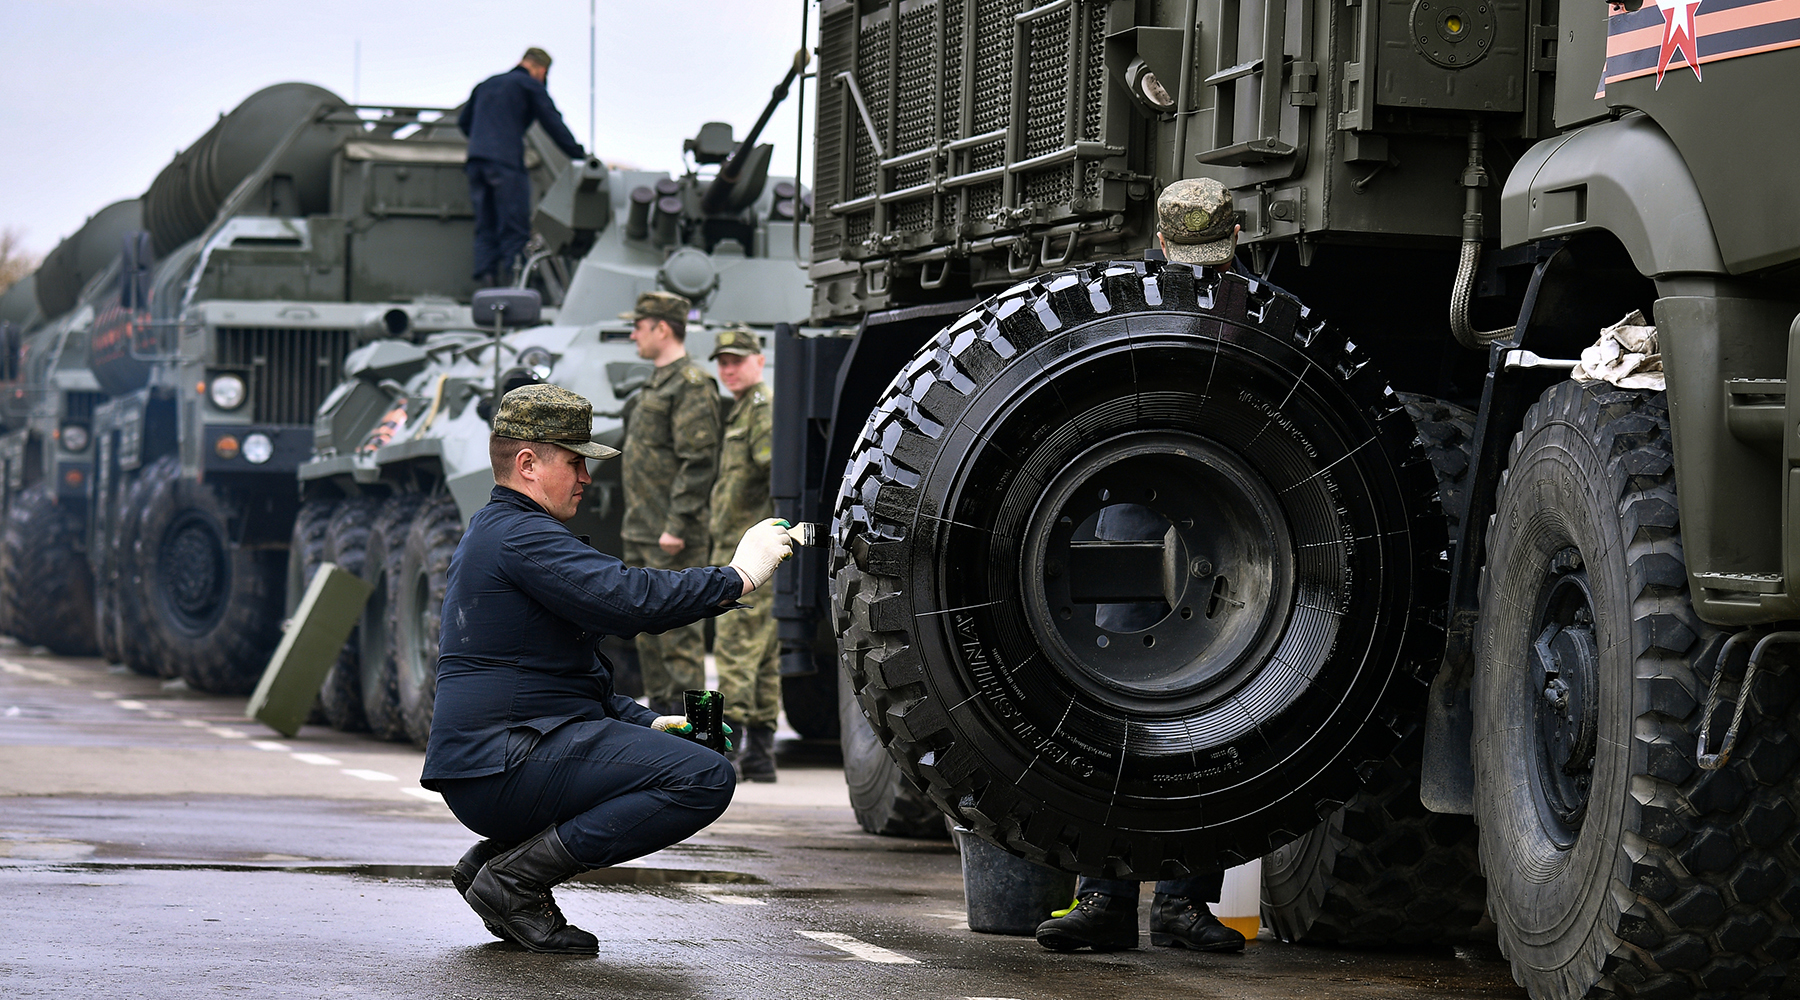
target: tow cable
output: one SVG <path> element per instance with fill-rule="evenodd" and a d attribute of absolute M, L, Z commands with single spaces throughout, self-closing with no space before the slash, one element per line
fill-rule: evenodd
<path fill-rule="evenodd" d="M 1736 647 L 1754 637 L 1754 633 L 1748 630 L 1731 635 L 1720 650 L 1714 675 L 1703 708 L 1702 722 L 1696 749 L 1696 763 L 1704 770 L 1718 770 L 1727 763 L 1739 737 L 1741 725 L 1756 672 L 1767 649 L 1774 643 L 1800 641 L 1800 631 L 1778 631 L 1762 636 L 1753 649 L 1748 659 L 1743 677 L 1739 684 L 1733 717 L 1716 754 L 1708 753 L 1712 717 L 1718 707 L 1721 682 L 1729 667 L 1729 657 Z"/>

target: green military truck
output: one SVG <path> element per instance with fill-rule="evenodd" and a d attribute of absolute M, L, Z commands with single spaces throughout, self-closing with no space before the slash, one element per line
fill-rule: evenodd
<path fill-rule="evenodd" d="M 280 84 L 251 95 L 159 173 L 142 198 L 108 207 L 48 257 L 35 282 L 39 318 L 8 391 L 30 410 L 0 444 L 9 483 L 8 531 L 0 551 L 0 602 L 12 632 L 64 651 L 98 651 L 141 672 L 181 678 L 200 691 L 245 692 L 254 684 L 279 636 L 287 544 L 295 512 L 293 473 L 310 452 L 313 414 L 339 378 L 345 356 L 371 339 L 468 326 L 473 222 L 463 171 L 464 141 L 445 109 L 353 106 L 315 85 Z M 534 130 L 528 160 L 539 193 L 570 168 Z M 553 262 L 569 247 L 547 247 Z"/>
<path fill-rule="evenodd" d="M 688 297 L 696 308 L 686 332 L 689 355 L 706 358 L 718 327 L 738 322 L 766 332 L 808 312 L 807 278 L 793 251 L 809 238 L 803 193 L 791 178 L 769 176 L 773 146 L 756 142 L 768 112 L 740 143 L 727 123 L 707 123 L 683 148 L 693 167 L 680 177 L 652 171 L 585 167 L 564 177 L 546 196 L 535 227 L 542 233 L 573 228 L 590 248 L 570 277 L 560 311 L 548 324 L 529 314 L 496 330 L 465 326 L 417 338 L 378 339 L 350 354 L 341 383 L 323 401 L 314 423 L 311 456 L 298 467 L 301 505 L 293 529 L 288 590 L 290 607 L 297 602 L 317 565 L 328 560 L 360 574 L 375 587 L 354 634 L 325 680 L 319 701 L 333 727 L 426 744 L 433 712 L 439 620 L 449 561 L 470 517 L 487 502 L 493 483 L 487 444 L 495 396 L 524 384 L 548 380 L 593 401 L 595 440 L 618 445 L 626 406 L 654 369 L 637 355 L 629 313 L 640 293 L 663 288 Z M 618 552 L 623 501 L 618 462 L 595 463 L 595 481 L 572 526 L 603 551 Z M 793 723 L 805 736 L 835 736 L 835 688 L 816 691 L 817 679 L 799 679 L 789 686 Z M 628 637 L 608 639 L 607 653 L 627 675 L 636 658 Z M 801 67 L 797 64 L 768 105 L 771 112 Z"/>
<path fill-rule="evenodd" d="M 869 828 L 916 832 L 942 813 L 1021 857 L 1086 874 L 1162 878 L 1265 858 L 1265 920 L 1285 939 L 1377 944 L 1455 940 L 1488 913 L 1517 978 L 1535 997 L 1764 996 L 1783 991 L 1800 942 L 1800 854 L 1795 853 L 1800 670 L 1792 666 L 1800 528 L 1789 373 L 1800 352 L 1800 191 L 1783 173 L 1800 153 L 1800 24 L 1778 0 L 1551 3 L 1472 0 L 822 0 L 819 12 L 812 328 L 778 330 L 776 504 L 785 517 L 833 522 L 833 546 L 798 557 L 778 581 L 785 657 L 809 659 L 828 628 L 846 679 L 845 744 L 857 814 Z M 1242 228 L 1233 268 L 1194 268 L 1151 254 L 1157 192 L 1184 177 L 1214 177 L 1233 190 Z M 1655 332 L 1613 382 L 1571 380 L 1573 362 L 1623 320 Z"/>

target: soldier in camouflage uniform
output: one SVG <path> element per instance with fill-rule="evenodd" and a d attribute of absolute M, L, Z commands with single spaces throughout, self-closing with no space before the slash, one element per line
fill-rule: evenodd
<path fill-rule="evenodd" d="M 670 570 L 705 566 L 710 552 L 708 504 L 716 472 L 720 437 L 719 392 L 715 380 L 688 357 L 685 347 L 685 325 L 691 305 L 686 298 L 665 292 L 648 292 L 639 297 L 636 310 L 623 316 L 633 321 L 639 356 L 656 364 L 655 373 L 627 407 L 622 473 L 625 507 L 621 532 L 626 565 Z M 635 639 L 650 706 L 662 714 L 680 714 L 683 690 L 705 688 L 703 627 L 698 622 L 657 635 L 641 634 Z"/>
<path fill-rule="evenodd" d="M 770 474 L 772 451 L 772 394 L 761 378 L 765 359 L 756 333 L 742 326 L 721 330 L 710 358 L 717 363 L 721 381 L 734 398 L 725 423 L 718 477 L 711 494 L 711 530 L 713 560 L 728 565 L 737 541 L 751 525 L 773 516 Z M 725 700 L 724 716 L 736 731 L 745 733 L 737 761 L 741 780 L 768 782 L 776 780 L 773 746 L 775 725 L 780 708 L 779 647 L 776 625 L 771 613 L 773 590 L 767 587 L 743 598 L 750 610 L 731 613 L 716 619 L 715 653 L 721 694 Z"/>

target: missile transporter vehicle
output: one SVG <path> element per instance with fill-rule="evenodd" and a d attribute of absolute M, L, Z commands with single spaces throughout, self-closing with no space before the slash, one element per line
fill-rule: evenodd
<path fill-rule="evenodd" d="M 800 555 L 778 581 L 785 656 L 805 657 L 821 620 L 835 633 L 845 678 L 846 750 L 857 814 L 873 829 L 918 826 L 924 802 L 1020 857 L 1084 874 L 1151 880 L 1264 859 L 1264 919 L 1285 939 L 1374 944 L 1455 940 L 1487 911 L 1517 979 L 1535 998 L 1765 996 L 1785 990 L 1800 941 L 1800 854 L 1795 854 L 1800 669 L 1792 665 L 1800 532 L 1790 380 L 1800 359 L 1800 190 L 1785 177 L 1800 148 L 1800 36 L 1777 4 L 1412 0 L 824 0 L 820 7 L 812 326 L 778 332 L 776 497 L 782 516 L 834 523 L 832 548 Z M 1155 197 L 1172 181 L 1199 176 L 1228 186 L 1241 224 L 1235 264 L 1216 269 L 1165 261 L 1155 250 Z M 1634 311 L 1658 337 L 1622 384 L 1569 378 L 1573 360 Z"/>
<path fill-rule="evenodd" d="M 685 336 L 689 355 L 704 360 L 723 324 L 748 324 L 766 339 L 774 324 L 804 317 L 810 306 L 806 275 L 793 250 L 808 238 L 803 196 L 792 180 L 767 175 L 772 146 L 755 142 L 761 123 L 740 143 L 724 123 L 708 123 L 684 147 L 694 167 L 683 176 L 637 170 L 582 167 L 570 182 L 579 195 L 564 224 L 580 227 L 591 247 L 571 276 L 556 319 L 540 326 L 533 298 L 502 289 L 480 292 L 475 304 L 480 325 L 374 341 L 349 355 L 341 382 L 324 401 L 315 421 L 312 456 L 299 469 L 301 504 L 292 532 L 289 596 L 294 603 L 318 564 L 328 560 L 360 574 L 376 586 L 353 635 L 321 687 L 320 706 L 332 726 L 425 744 L 433 711 L 439 622 L 449 560 L 470 517 L 486 503 L 494 482 L 487 448 L 496 396 L 522 385 L 546 381 L 579 393 L 594 403 L 594 439 L 619 445 L 627 406 L 655 369 L 637 355 L 629 315 L 640 293 L 663 288 L 687 297 L 696 305 Z M 619 552 L 623 502 L 617 461 L 592 463 L 595 481 L 571 527 L 602 551 Z M 824 726 L 820 736 L 835 735 L 835 688 L 816 693 L 799 686 L 797 725 Z M 628 674 L 636 653 L 627 637 L 607 639 L 606 653 Z M 535 228 L 542 234 L 559 226 L 540 212 Z M 496 316 L 489 296 L 507 303 Z"/>
<path fill-rule="evenodd" d="M 8 626 L 30 641 L 96 644 L 100 653 L 141 672 L 180 677 L 200 691 L 245 692 L 254 684 L 279 636 L 287 544 L 295 512 L 293 473 L 310 451 L 311 421 L 351 350 L 371 339 L 468 325 L 473 222 L 463 172 L 464 141 L 444 109 L 355 107 L 311 84 L 281 84 L 252 95 L 164 168 L 141 199 L 109 207 L 47 259 L 35 282 L 45 341 L 28 342 L 11 396 L 32 410 L 0 449 L 8 462 L 10 531 L 1 558 Z M 528 161 L 540 194 L 569 168 L 535 132 Z M 41 513 L 43 497 L 55 500 L 56 518 Z"/>

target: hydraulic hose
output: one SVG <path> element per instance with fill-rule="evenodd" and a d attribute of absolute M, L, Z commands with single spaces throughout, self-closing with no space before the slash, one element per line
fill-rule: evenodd
<path fill-rule="evenodd" d="M 1475 277 L 1480 258 L 1483 225 L 1482 196 L 1488 180 L 1482 157 L 1483 138 L 1480 118 L 1471 120 L 1468 142 L 1468 160 L 1461 182 L 1465 189 L 1462 241 L 1450 308 L 1451 331 L 1460 345 L 1473 350 L 1482 350 L 1493 343 L 1510 338 L 1516 330 L 1516 325 L 1488 331 L 1476 331 L 1469 320 Z"/>

